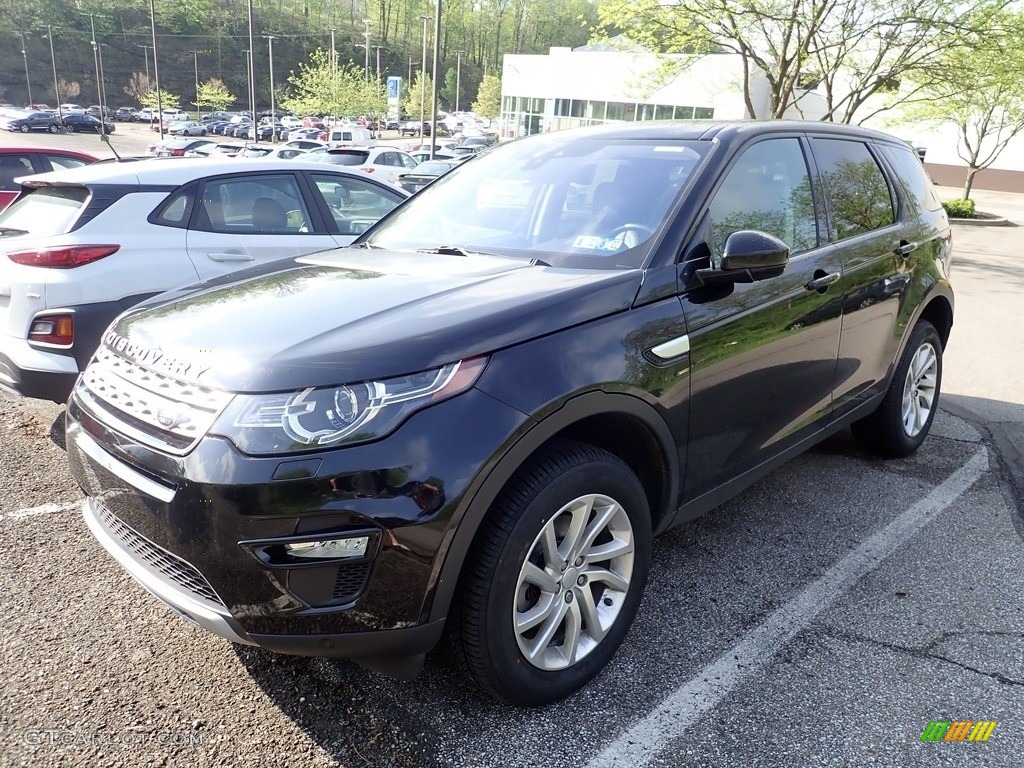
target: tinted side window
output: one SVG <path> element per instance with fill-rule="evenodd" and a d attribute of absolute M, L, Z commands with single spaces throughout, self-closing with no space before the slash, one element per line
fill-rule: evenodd
<path fill-rule="evenodd" d="M 807 164 L 798 139 L 785 138 L 761 141 L 744 150 L 732 167 L 711 201 L 712 251 L 716 257 L 721 257 L 727 237 L 738 230 L 759 230 L 775 236 L 788 244 L 794 254 L 817 246 L 817 232 L 814 206 Z"/>
<path fill-rule="evenodd" d="M 192 189 L 173 195 L 164 203 L 153 218 L 153 223 L 162 225 L 182 228 L 186 227 L 191 210 L 192 197 L 195 191 L 194 186 Z"/>
<path fill-rule="evenodd" d="M 814 139 L 812 143 L 814 154 L 826 188 L 836 239 L 842 240 L 893 224 L 895 220 L 895 209 L 889 186 L 882 171 L 864 143 L 860 141 L 832 139 Z"/>
<path fill-rule="evenodd" d="M 88 164 L 87 161 L 77 158 L 58 155 L 46 155 L 54 170 L 74 168 Z"/>
<path fill-rule="evenodd" d="M 205 184 L 198 205 L 198 213 L 194 228 L 205 231 L 240 234 L 290 234 L 310 232 L 309 217 L 295 178 L 290 174 L 237 177 L 210 181 Z"/>
<path fill-rule="evenodd" d="M 939 210 L 942 206 L 934 190 L 934 186 L 917 154 L 909 147 L 902 147 L 891 145 L 882 145 L 881 150 L 917 206 L 922 206 L 930 210 Z"/>
<path fill-rule="evenodd" d="M 362 232 L 397 205 L 403 198 L 397 191 L 393 192 L 370 182 L 339 175 L 323 175 L 314 173 L 312 177 L 317 190 L 323 197 L 338 228 L 338 233 L 344 235 L 356 235 Z"/>
<path fill-rule="evenodd" d="M 15 178 L 35 173 L 30 158 L 26 155 L 0 155 L 0 190 L 7 191 L 20 192 L 21 187 L 13 182 Z"/>

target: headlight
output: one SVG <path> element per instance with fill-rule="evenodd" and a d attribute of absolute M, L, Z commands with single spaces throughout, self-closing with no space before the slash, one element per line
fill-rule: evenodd
<path fill-rule="evenodd" d="M 209 431 L 231 439 L 244 453 L 265 454 L 299 451 L 315 447 L 349 444 L 377 439 L 392 431 L 412 412 L 465 391 L 473 385 L 486 364 L 486 358 L 480 357 L 449 364 L 433 370 L 384 380 L 266 395 L 237 395 Z"/>

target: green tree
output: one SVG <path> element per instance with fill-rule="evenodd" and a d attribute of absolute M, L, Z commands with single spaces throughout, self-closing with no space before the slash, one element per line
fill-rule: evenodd
<path fill-rule="evenodd" d="M 288 80 L 289 86 L 286 93 L 278 100 L 281 106 L 298 114 L 331 115 L 382 114 L 386 109 L 386 90 L 373 79 L 366 80 L 363 68 L 351 63 L 340 66 L 328 50 L 316 49 L 306 62 L 300 62 L 298 71 L 291 71 Z"/>
<path fill-rule="evenodd" d="M 213 110 L 224 110 L 235 102 L 236 98 L 219 78 L 210 78 L 209 80 L 199 85 L 197 110 L 203 106 Z"/>
<path fill-rule="evenodd" d="M 702 54 L 722 51 L 739 54 L 743 70 L 743 96 L 748 117 L 781 118 L 794 107 L 807 90 L 819 90 L 826 103 L 825 119 L 843 122 L 862 120 L 865 107 L 875 112 L 894 106 L 898 99 L 879 100 L 871 97 L 891 92 L 939 52 L 965 45 L 965 34 L 985 23 L 987 9 L 1004 4 L 1006 0 L 987 0 L 959 5 L 943 0 L 758 0 L 676 0 L 670 4 L 658 0 L 607 0 L 598 8 L 599 22 L 595 30 L 606 35 L 624 34 L 632 41 L 655 52 Z M 754 97 L 757 78 L 768 84 L 768 104 L 762 107 Z"/>
<path fill-rule="evenodd" d="M 483 77 L 475 100 L 472 105 L 472 111 L 479 116 L 491 118 L 496 118 L 500 116 L 501 108 L 501 80 L 497 75 L 488 74 Z"/>
<path fill-rule="evenodd" d="M 974 179 L 978 172 L 992 165 L 1013 138 L 1024 131 L 1024 80 L 1020 77 L 1024 68 L 1024 14 L 1006 11 L 993 14 L 990 29 L 973 37 L 970 47 L 949 49 L 924 72 L 920 89 L 927 100 L 907 107 L 903 112 L 903 118 L 936 124 L 953 124 L 958 132 L 958 155 L 967 165 L 963 199 L 970 199 Z"/>
<path fill-rule="evenodd" d="M 180 96 L 171 93 L 161 88 L 158 99 L 158 90 L 154 89 L 143 94 L 139 97 L 140 105 L 154 109 L 160 108 L 167 109 L 176 109 L 180 108 Z"/>
<path fill-rule="evenodd" d="M 429 121 L 431 117 L 431 111 L 432 97 L 434 85 L 431 77 L 424 72 L 417 72 L 411 85 L 406 90 L 401 102 L 402 112 L 412 118 L 418 120 L 422 114 L 424 120 Z"/>

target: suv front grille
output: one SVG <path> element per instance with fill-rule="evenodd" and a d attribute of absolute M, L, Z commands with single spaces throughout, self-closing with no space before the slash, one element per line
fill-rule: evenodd
<path fill-rule="evenodd" d="M 150 568 L 184 589 L 197 598 L 205 601 L 220 610 L 224 610 L 225 606 L 203 575 L 190 564 L 151 542 L 118 518 L 104 504 L 97 504 L 98 515 L 111 534 L 121 542 L 123 546 L 144 561 Z"/>
<path fill-rule="evenodd" d="M 206 388 L 151 371 L 102 346 L 83 374 L 77 389 L 78 397 L 93 410 L 99 410 L 109 415 L 109 425 L 147 445 L 180 455 L 188 452 L 209 429 L 232 398 L 231 393 Z"/>

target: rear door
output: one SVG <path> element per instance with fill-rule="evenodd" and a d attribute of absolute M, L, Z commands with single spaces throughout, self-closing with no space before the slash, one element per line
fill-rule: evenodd
<path fill-rule="evenodd" d="M 824 200 L 828 215 L 828 239 L 834 244 L 842 264 L 842 281 L 836 286 L 843 294 L 842 332 L 836 371 L 834 418 L 838 418 L 876 393 L 885 385 L 889 369 L 895 358 L 899 335 L 896 326 L 899 310 L 910 284 L 907 258 L 915 248 L 897 221 L 897 196 L 895 186 L 883 171 L 875 146 L 857 138 L 815 137 L 810 142 L 825 193 Z"/>
<path fill-rule="evenodd" d="M 703 285 L 684 267 L 682 302 L 687 327 L 691 386 L 690 425 L 684 492 L 688 499 L 696 498 L 796 445 L 823 427 L 832 408 L 832 387 L 840 338 L 841 295 L 834 287 L 840 276 L 840 264 L 834 248 L 818 236 L 815 192 L 812 186 L 805 140 L 795 135 L 763 139 L 742 148 L 709 201 L 698 242 L 688 250 L 695 268 L 720 258 L 727 237 L 737 230 L 759 230 L 776 236 L 791 247 L 790 261 L 783 275 L 753 283 Z"/>
<path fill-rule="evenodd" d="M 188 254 L 201 278 L 205 280 L 243 268 L 335 247 L 337 243 L 325 227 L 316 204 L 300 175 L 288 171 L 248 174 L 204 180 L 199 185 L 186 239 Z"/>

